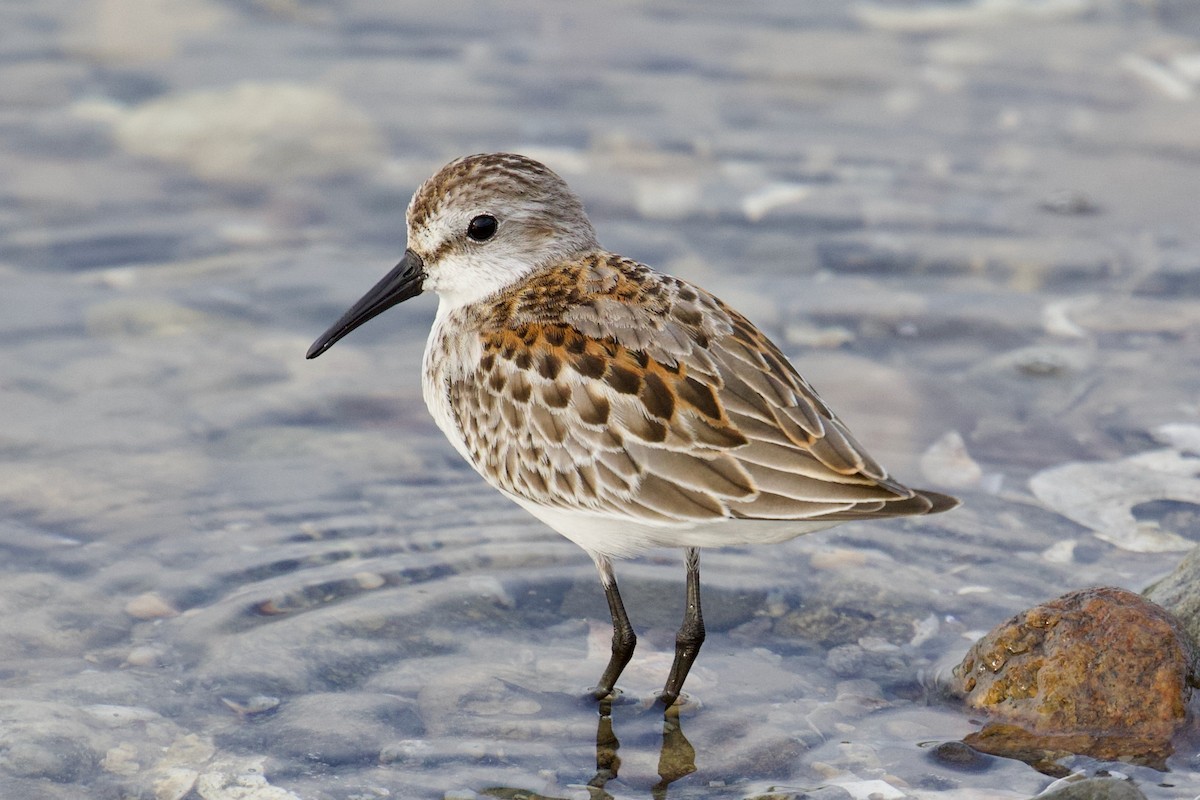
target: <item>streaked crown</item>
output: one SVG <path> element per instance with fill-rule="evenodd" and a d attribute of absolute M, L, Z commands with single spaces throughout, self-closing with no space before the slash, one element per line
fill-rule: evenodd
<path fill-rule="evenodd" d="M 529 273 L 598 247 L 594 230 L 578 197 L 556 173 L 537 161 L 517 154 L 498 153 L 467 156 L 451 162 L 426 181 L 415 193 L 407 209 L 409 246 L 424 262 L 427 275 L 424 288 L 438 292 L 444 305 L 452 307 L 484 299 Z"/>

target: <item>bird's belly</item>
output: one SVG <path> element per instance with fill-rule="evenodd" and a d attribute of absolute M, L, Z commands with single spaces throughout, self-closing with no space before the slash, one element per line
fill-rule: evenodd
<path fill-rule="evenodd" d="M 652 525 L 636 522 L 616 516 L 546 507 L 506 493 L 509 497 L 551 528 L 578 545 L 594 557 L 598 555 L 614 558 L 631 557 L 651 548 L 664 547 L 715 547 L 779 543 L 801 535 L 832 527 L 839 523 L 814 521 L 726 519 L 708 522 L 691 522 L 668 525 Z"/>

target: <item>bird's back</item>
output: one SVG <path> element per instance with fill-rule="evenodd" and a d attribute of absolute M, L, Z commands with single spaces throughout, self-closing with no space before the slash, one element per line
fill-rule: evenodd
<path fill-rule="evenodd" d="M 912 490 L 895 481 L 861 446 L 776 347 L 744 317 L 701 289 L 610 253 L 595 251 L 533 273 L 486 302 L 452 310 L 435 327 L 426 357 L 426 385 L 432 411 L 457 447 L 489 482 L 562 531 L 571 525 L 616 523 L 654 529 L 706 531 L 692 536 L 727 544 L 759 538 L 775 541 L 849 520 L 933 513 L 952 508 L 958 501 L 937 493 Z"/>

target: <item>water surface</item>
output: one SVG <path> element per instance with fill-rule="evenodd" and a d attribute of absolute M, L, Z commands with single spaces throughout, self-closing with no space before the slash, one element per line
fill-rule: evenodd
<path fill-rule="evenodd" d="M 1185 481 L 1152 503 L 1122 483 L 1155 450 L 1194 460 L 1200 435 L 1200 251 L 1194 193 L 1200 182 L 1200 14 L 1185 2 L 789 3 L 443 3 L 46 0 L 4 4 L 0 48 L 0 453 L 0 794 L 16 797 L 304 798 L 589 796 L 735 798 L 840 784 L 854 797 L 1027 798 L 1051 781 L 1020 762 L 989 758 L 958 767 L 930 754 L 977 727 L 935 687 L 978 634 L 1026 606 L 1080 586 L 1110 584 L 1141 590 L 1196 540 L 1200 486 Z M 609 719 L 581 696 L 602 669 L 610 636 L 604 599 L 587 556 L 485 487 L 444 441 L 421 404 L 417 370 L 435 301 L 418 299 L 364 328 L 316 363 L 302 359 L 308 344 L 401 255 L 403 206 L 418 182 L 455 155 L 505 148 L 544 159 L 582 194 L 606 246 L 701 284 L 742 310 L 776 340 L 881 461 L 907 482 L 962 495 L 964 508 L 936 518 L 847 526 L 772 548 L 707 552 L 702 560 L 709 639 L 687 685 L 692 704 L 666 721 L 650 701 L 666 675 L 683 601 L 682 554 L 665 552 L 618 565 L 623 594 L 642 639 Z M 1030 477 L 1072 462 L 1092 463 L 1113 489 L 1093 528 L 1032 495 Z M 1068 759 L 1081 774 L 1119 770 L 1152 799 L 1200 795 L 1199 767 L 1190 744 L 1169 761 L 1170 772 Z M 957 433 L 967 454 L 936 455 Z"/>

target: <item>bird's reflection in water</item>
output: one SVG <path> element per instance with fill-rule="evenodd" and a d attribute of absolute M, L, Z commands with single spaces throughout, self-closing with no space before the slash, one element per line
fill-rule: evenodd
<path fill-rule="evenodd" d="M 678 707 L 673 705 L 665 712 L 663 720 L 663 736 L 657 769 L 660 780 L 651 788 L 651 796 L 657 800 L 667 797 L 667 791 L 670 784 L 696 771 L 694 748 L 683 733 Z M 605 790 L 605 784 L 617 777 L 621 763 L 618 751 L 620 745 L 613 727 L 611 699 L 607 698 L 599 703 L 599 717 L 596 739 L 596 774 L 588 784 L 592 800 L 607 800 L 614 797 Z"/>
<path fill-rule="evenodd" d="M 652 788 L 652 796 L 657 799 L 667 797 L 667 789 L 670 784 L 696 771 L 695 758 L 695 750 L 684 734 L 677 706 L 671 706 L 664 718 L 663 725 L 663 739 L 658 766 L 658 774 L 661 780 Z"/>
<path fill-rule="evenodd" d="M 618 751 L 620 745 L 613 728 L 611 712 L 612 700 L 606 698 L 599 703 L 599 719 L 596 737 L 596 774 L 587 785 L 591 788 L 592 800 L 612 797 L 604 788 L 607 783 L 618 775 L 621 762 Z"/>
<path fill-rule="evenodd" d="M 656 800 L 665 800 L 672 783 L 696 771 L 695 750 L 682 731 L 678 705 L 668 708 L 663 717 L 663 734 L 657 769 L 659 781 L 651 787 L 650 796 Z M 596 736 L 596 772 L 587 785 L 590 800 L 616 800 L 606 788 L 607 784 L 618 777 L 621 761 L 618 753 L 620 745 L 613 726 L 611 697 L 599 702 L 599 717 Z M 544 794 L 511 787 L 491 787 L 480 792 L 481 796 L 498 798 L 504 800 L 563 800 L 553 792 Z"/>

